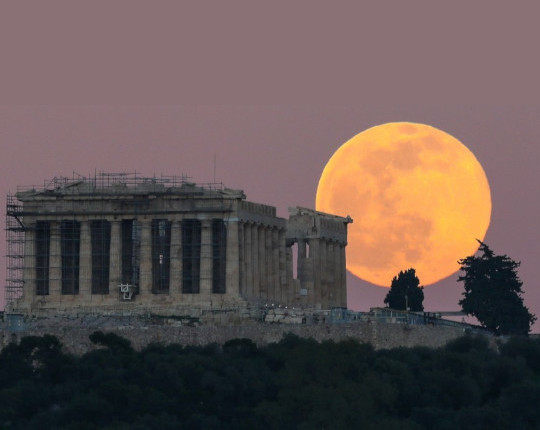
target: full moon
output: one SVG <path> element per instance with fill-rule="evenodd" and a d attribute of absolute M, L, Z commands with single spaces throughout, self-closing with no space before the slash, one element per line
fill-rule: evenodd
<path fill-rule="evenodd" d="M 344 216 L 350 215 L 354 221 L 349 226 L 347 253 L 347 269 L 361 279 L 380 286 L 390 287 L 392 278 L 400 272 L 414 267 L 422 285 L 430 285 L 456 272 L 459 268 L 458 260 L 474 254 L 479 247 L 476 239 L 483 240 L 489 226 L 491 213 L 491 196 L 488 182 L 482 167 L 471 151 L 451 135 L 428 125 L 404 122 L 398 122 L 375 126 L 355 136 L 338 148 L 325 166 L 319 182 L 316 197 L 316 210 Z"/>

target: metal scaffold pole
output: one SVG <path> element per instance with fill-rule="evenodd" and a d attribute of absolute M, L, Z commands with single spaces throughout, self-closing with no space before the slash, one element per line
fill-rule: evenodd
<path fill-rule="evenodd" d="M 8 194 L 6 201 L 6 222 L 5 227 L 7 251 L 6 256 L 6 275 L 5 294 L 6 308 L 16 300 L 22 296 L 23 290 L 24 251 L 25 227 L 21 219 L 22 209 L 22 205 L 13 194 Z"/>

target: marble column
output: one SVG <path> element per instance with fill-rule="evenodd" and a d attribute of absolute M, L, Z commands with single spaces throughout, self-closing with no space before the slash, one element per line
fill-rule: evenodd
<path fill-rule="evenodd" d="M 327 272 L 329 268 L 329 259 L 330 257 L 327 252 L 328 241 L 324 238 L 320 240 L 319 248 L 320 246 L 320 264 L 318 269 L 321 276 L 320 279 L 320 287 L 318 293 L 318 302 L 321 303 L 322 308 L 328 308 L 329 304 L 329 295 L 327 277 Z"/>
<path fill-rule="evenodd" d="M 300 289 L 307 289 L 306 280 L 307 276 L 306 263 L 306 239 L 298 239 L 297 246 L 298 253 L 297 256 L 297 276 L 300 285 Z M 313 294 L 313 291 L 308 291 L 308 298 Z"/>
<path fill-rule="evenodd" d="M 252 264 L 252 285 L 250 290 L 252 299 L 259 299 L 260 297 L 259 278 L 260 280 L 259 267 L 259 259 L 258 255 L 259 251 L 259 242 L 258 225 L 254 223 L 251 227 L 252 241 L 252 250 L 251 254 Z"/>
<path fill-rule="evenodd" d="M 238 222 L 238 236 L 239 258 L 238 264 L 239 270 L 239 283 L 238 290 L 239 296 L 243 296 L 245 285 L 245 250 L 244 227 L 244 223 L 239 221 Z"/>
<path fill-rule="evenodd" d="M 293 304 L 295 300 L 297 292 L 297 287 L 296 289 L 297 281 L 293 275 L 293 256 L 292 247 L 285 245 L 285 258 L 286 286 L 286 295 L 288 304 Z"/>
<path fill-rule="evenodd" d="M 61 246 L 60 221 L 52 221 L 50 224 L 50 244 L 49 275 L 50 279 L 49 286 L 49 294 L 60 299 L 62 294 L 61 293 L 62 272 L 61 261 Z"/>
<path fill-rule="evenodd" d="M 284 303 L 283 298 L 281 297 L 279 261 L 279 231 L 277 227 L 273 227 L 271 231 L 271 251 L 272 283 L 273 283 L 272 287 L 273 295 L 274 299 L 281 303 Z"/>
<path fill-rule="evenodd" d="M 336 260 L 336 255 L 334 245 L 334 241 L 330 240 L 327 244 L 327 253 L 328 263 L 327 270 L 325 274 L 328 291 L 328 299 L 331 307 L 339 306 L 340 298 L 340 291 L 337 287 L 335 280 L 335 273 L 337 261 Z"/>
<path fill-rule="evenodd" d="M 347 298 L 346 275 L 346 249 L 345 244 L 340 244 L 339 249 L 339 262 L 340 284 L 340 305 L 346 307 L 347 305 Z"/>
<path fill-rule="evenodd" d="M 172 220 L 171 223 L 170 268 L 170 279 L 169 294 L 172 296 L 182 296 L 182 244 L 181 221 L 177 220 Z"/>
<path fill-rule="evenodd" d="M 24 232 L 24 250 L 23 273 L 23 296 L 25 301 L 36 295 L 36 255 L 35 228 L 35 224 L 34 224 Z"/>
<path fill-rule="evenodd" d="M 279 229 L 279 268 L 278 266 L 279 274 L 279 287 L 281 299 L 284 303 L 289 304 L 290 302 L 288 283 L 287 259 L 286 246 L 285 229 Z"/>
<path fill-rule="evenodd" d="M 321 278 L 324 274 L 324 262 L 321 254 L 323 245 L 323 240 L 315 238 L 309 241 L 310 246 L 310 250 L 309 267 L 313 274 L 313 290 L 308 293 L 311 297 L 310 302 L 314 304 L 321 303 L 322 291 L 322 280 Z"/>
<path fill-rule="evenodd" d="M 239 296 L 246 297 L 247 281 L 248 277 L 247 252 L 248 254 L 247 245 L 247 225 L 244 221 L 239 224 L 240 261 L 241 259 L 240 287 L 239 292 Z"/>
<path fill-rule="evenodd" d="M 226 255 L 226 294 L 233 297 L 239 297 L 240 266 L 239 239 L 238 219 L 229 219 L 227 222 L 227 232 Z"/>
<path fill-rule="evenodd" d="M 151 296 L 152 292 L 152 261 L 151 224 L 150 220 L 140 220 L 141 228 L 141 234 L 140 238 L 141 242 L 140 247 L 140 280 L 139 293 L 145 300 Z"/>
<path fill-rule="evenodd" d="M 342 286 L 341 262 L 340 243 L 336 242 L 334 245 L 334 277 L 333 288 L 335 292 L 337 306 L 341 306 Z"/>
<path fill-rule="evenodd" d="M 80 240 L 80 245 L 79 290 L 80 301 L 91 300 L 92 288 L 92 260 L 91 237 L 90 221 L 86 220 L 81 221 Z"/>
<path fill-rule="evenodd" d="M 119 292 L 119 286 L 122 280 L 122 252 L 121 245 L 122 241 L 121 234 L 121 221 L 113 220 L 111 223 L 110 250 L 109 273 L 109 294 L 113 294 L 117 295 Z"/>
<path fill-rule="evenodd" d="M 265 245 L 264 250 L 265 272 L 266 273 L 265 280 L 267 295 L 270 300 L 274 302 L 276 301 L 274 283 L 274 275 L 272 259 L 273 258 L 272 247 L 273 246 L 272 239 L 272 230 L 271 226 L 266 226 L 264 232 L 265 230 Z"/>
<path fill-rule="evenodd" d="M 265 225 L 260 225 L 258 229 L 258 263 L 259 275 L 258 279 L 259 283 L 259 293 L 262 298 L 267 299 L 268 295 L 266 273 L 266 266 L 265 255 L 266 257 L 265 248 Z"/>
<path fill-rule="evenodd" d="M 212 260 L 212 220 L 201 220 L 201 244 L 200 277 L 200 294 L 207 295 L 209 296 L 212 292 L 212 267 L 213 269 Z"/>
<path fill-rule="evenodd" d="M 245 276 L 244 291 L 241 293 L 247 298 L 252 297 L 253 283 L 253 267 L 252 256 L 253 252 L 252 247 L 252 227 L 250 223 L 244 223 L 244 252 L 245 272 Z"/>

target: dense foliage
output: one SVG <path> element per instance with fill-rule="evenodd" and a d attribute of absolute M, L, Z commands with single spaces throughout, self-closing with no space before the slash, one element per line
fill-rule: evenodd
<path fill-rule="evenodd" d="M 496 348 L 483 337 L 464 337 L 441 349 L 403 348 L 376 351 L 369 345 L 352 341 L 318 343 L 289 335 L 278 343 L 259 348 L 248 339 L 231 340 L 223 346 L 192 347 L 152 345 L 139 352 L 133 351 L 128 341 L 111 334 L 95 333 L 91 339 L 104 347 L 79 357 L 64 354 L 57 339 L 50 336 L 24 338 L 19 345 L 10 344 L 0 353 L 0 429 L 135 429 L 392 429 L 532 429 L 540 427 L 540 339 L 514 338 Z"/>
<path fill-rule="evenodd" d="M 423 311 L 423 302 L 424 298 L 423 287 L 419 285 L 420 281 L 416 275 L 414 267 L 404 271 L 400 271 L 398 275 L 392 279 L 391 287 L 384 300 L 384 303 L 388 305 L 390 308 L 398 310 L 409 310 L 415 312 L 419 312 Z"/>
<path fill-rule="evenodd" d="M 484 327 L 497 334 L 527 334 L 536 319 L 523 304 L 522 291 L 522 283 L 518 276 L 517 271 L 520 263 L 513 260 L 506 255 L 497 255 L 485 244 L 479 241 L 481 256 L 470 256 L 459 261 L 463 274 L 458 278 L 458 282 L 464 282 L 464 298 L 458 301 L 464 312 L 477 318 Z"/>

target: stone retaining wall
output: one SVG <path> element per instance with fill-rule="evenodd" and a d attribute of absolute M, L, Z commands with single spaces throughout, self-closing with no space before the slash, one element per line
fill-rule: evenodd
<path fill-rule="evenodd" d="M 419 346 L 440 347 L 452 340 L 462 336 L 470 329 L 463 327 L 455 327 L 426 325 L 392 324 L 374 320 L 349 322 L 338 324 L 331 324 L 325 322 L 302 324 L 271 323 L 247 319 L 236 325 L 210 325 L 202 324 L 196 319 L 182 319 L 157 317 L 98 317 L 70 318 L 62 317 L 24 322 L 20 328 L 14 330 L 5 323 L 0 333 L 0 340 L 2 347 L 25 336 L 40 336 L 48 333 L 59 338 L 68 353 L 82 354 L 96 347 L 89 340 L 90 334 L 98 330 L 117 334 L 131 341 L 133 347 L 138 350 L 152 343 L 192 345 L 221 344 L 234 338 L 249 338 L 259 345 L 277 342 L 288 332 L 304 338 L 313 338 L 320 342 L 329 340 L 338 341 L 351 338 L 363 342 L 371 343 L 376 349 Z"/>

